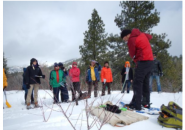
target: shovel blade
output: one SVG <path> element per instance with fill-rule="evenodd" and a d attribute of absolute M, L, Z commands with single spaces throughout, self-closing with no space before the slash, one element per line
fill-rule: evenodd
<path fill-rule="evenodd" d="M 8 108 L 11 108 L 11 106 L 8 102 L 7 100 L 6 103 L 6 104 Z"/>

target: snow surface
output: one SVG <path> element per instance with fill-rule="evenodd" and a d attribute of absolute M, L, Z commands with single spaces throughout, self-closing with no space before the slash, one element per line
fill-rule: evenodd
<path fill-rule="evenodd" d="M 60 108 L 56 105 L 57 104 L 53 105 L 52 92 L 49 90 L 39 90 L 39 104 L 45 104 L 43 106 L 45 118 L 47 119 L 51 113 L 49 120 L 45 123 L 43 116 L 43 110 L 40 108 L 35 109 L 27 110 L 24 102 L 24 91 L 7 91 L 7 95 L 8 101 L 11 104 L 12 108 L 7 108 L 5 102 L 5 97 L 3 103 L 4 108 L 3 111 L 3 129 L 6 130 L 73 130 L 70 124 L 62 113 Z M 74 126 L 75 126 L 76 130 L 87 130 L 86 118 L 84 108 L 85 110 L 85 100 L 79 101 L 79 106 L 75 106 L 74 107 L 75 103 L 64 103 L 60 103 L 65 112 L 68 109 L 67 114 L 68 115 L 72 114 L 69 118 Z M 102 130 L 107 130 L 109 129 L 114 130 L 118 130 L 122 129 L 127 130 L 134 130 L 138 129 L 143 130 L 160 130 L 172 129 L 163 127 L 158 124 L 157 119 L 158 115 L 149 115 L 145 113 L 144 115 L 149 117 L 149 119 L 144 121 L 137 122 L 127 126 L 121 127 L 114 127 L 109 124 L 105 124 L 102 128 Z M 156 92 L 151 93 L 151 98 L 152 106 L 160 108 L 161 104 L 167 105 L 169 101 L 173 101 L 182 106 L 182 93 L 163 93 L 159 94 Z M 92 97 L 93 98 L 88 99 L 88 104 L 91 104 L 95 99 L 94 105 L 101 104 L 102 101 L 105 102 L 109 100 L 118 105 L 118 100 L 121 99 L 124 103 L 129 103 L 133 96 L 133 92 L 131 90 L 130 94 L 121 94 L 120 91 L 112 91 L 112 94 L 101 97 L 96 98 Z M 90 125 L 93 120 L 94 116 L 90 116 L 89 121 Z M 95 124 L 91 130 L 96 130 L 98 129 Z M 82 113 L 79 118 L 80 119 L 77 123 L 77 119 L 80 113 Z M 70 98 L 71 100 L 71 92 L 69 92 Z M 52 105 L 54 110 L 51 112 Z M 68 110 L 69 104 L 71 105 Z M 73 112 L 72 110 L 73 107 Z M 82 116 L 83 113 L 83 118 Z"/>

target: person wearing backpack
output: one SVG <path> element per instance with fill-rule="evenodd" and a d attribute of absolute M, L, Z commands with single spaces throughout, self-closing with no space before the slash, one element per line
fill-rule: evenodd
<path fill-rule="evenodd" d="M 133 88 L 134 94 L 131 103 L 127 106 L 136 110 L 141 110 L 141 105 L 146 106 L 144 105 L 148 105 L 149 108 L 150 106 L 150 97 L 149 80 L 153 66 L 154 63 L 152 62 L 154 61 L 153 54 L 151 46 L 149 42 L 152 38 L 152 36 L 148 34 L 142 32 L 138 29 L 135 28 L 131 30 L 127 29 L 124 29 L 121 33 L 121 37 L 127 44 L 129 52 L 130 57 L 132 58 L 135 63 L 136 67 L 135 66 L 135 71 L 133 84 Z"/>
<path fill-rule="evenodd" d="M 52 98 L 54 98 L 54 102 L 53 102 L 54 104 L 59 103 L 59 90 L 61 86 L 62 83 L 63 85 L 64 79 L 64 72 L 62 71 L 57 63 L 54 63 L 54 71 L 53 69 L 50 73 L 50 89 L 53 89 L 53 93 L 54 97 Z"/>
<path fill-rule="evenodd" d="M 38 99 L 38 92 L 40 84 L 41 84 L 40 79 L 41 78 L 43 78 L 44 80 L 45 76 L 46 75 L 43 75 L 41 70 L 38 64 L 38 61 L 34 58 L 33 57 L 30 61 L 30 66 L 27 67 L 26 74 L 26 84 L 28 91 L 27 97 L 26 100 L 27 105 L 27 109 L 30 109 L 31 108 L 30 103 L 32 91 L 34 88 L 34 101 L 36 109 L 38 106 L 39 108 Z"/>
<path fill-rule="evenodd" d="M 22 74 L 23 78 L 23 84 L 22 89 L 25 90 L 25 96 L 24 94 L 25 104 L 28 104 L 26 102 L 28 91 L 27 87 L 26 86 L 26 69 L 28 68 L 23 68 L 23 76 Z M 32 91 L 31 98 L 31 104 L 34 104 L 34 99 L 33 92 L 34 88 Z"/>
<path fill-rule="evenodd" d="M 102 89 L 102 96 L 106 95 L 105 94 L 106 85 L 108 88 L 108 94 L 111 94 L 110 90 L 111 86 L 111 84 L 113 81 L 112 72 L 109 66 L 109 62 L 107 60 L 104 64 L 104 66 L 101 71 L 101 75 Z"/>
<path fill-rule="evenodd" d="M 86 79 L 86 81 L 88 85 L 88 97 L 92 97 L 91 96 L 92 85 L 94 85 L 94 97 L 97 97 L 98 83 L 100 80 L 99 71 L 101 71 L 101 65 L 97 62 L 94 60 L 92 60 L 90 65 L 87 70 Z"/>
<path fill-rule="evenodd" d="M 63 72 L 64 73 L 63 82 L 65 84 L 61 85 L 61 86 L 59 90 L 61 91 L 61 101 L 64 102 L 69 102 L 69 96 L 67 88 L 66 80 L 66 76 L 68 76 L 68 72 L 67 71 L 63 65 L 63 63 L 59 62 L 58 64 L 60 68 Z"/>
<path fill-rule="evenodd" d="M 122 85 L 123 87 L 121 93 L 124 93 L 125 89 L 126 85 L 127 87 L 127 92 L 128 94 L 130 90 L 130 86 L 133 81 L 133 71 L 131 67 L 130 68 L 130 63 L 131 62 L 127 61 L 126 60 L 125 65 L 121 72 L 122 78 Z"/>

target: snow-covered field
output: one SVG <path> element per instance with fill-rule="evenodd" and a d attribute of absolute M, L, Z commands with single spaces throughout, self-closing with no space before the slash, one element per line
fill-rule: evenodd
<path fill-rule="evenodd" d="M 52 93 L 49 89 L 47 94 L 45 90 L 39 90 L 39 104 L 44 104 L 42 109 L 39 108 L 35 109 L 27 110 L 24 101 L 24 91 L 8 91 L 7 94 L 8 101 L 12 107 L 10 108 L 6 108 L 5 99 L 3 101 L 3 105 L 6 109 L 3 109 L 3 129 L 6 130 L 73 130 L 70 124 L 62 113 L 58 105 L 53 105 L 53 100 L 51 97 Z M 85 100 L 79 101 L 79 106 L 74 106 L 75 104 L 73 103 L 60 103 L 65 112 L 68 109 L 67 113 L 68 117 L 71 114 L 69 118 L 74 126 L 75 126 L 76 130 L 80 130 L 80 128 L 83 130 L 87 130 L 86 118 L 84 108 L 85 110 Z M 108 124 L 103 126 L 102 130 L 118 130 L 122 129 L 129 130 L 134 130 L 138 129 L 143 130 L 164 130 L 169 129 L 161 126 L 158 124 L 157 119 L 158 115 L 149 115 L 145 113 L 144 115 L 149 117 L 149 120 L 142 121 L 123 127 L 114 127 Z M 151 101 L 154 107 L 159 107 L 163 104 L 167 105 L 169 101 L 173 101 L 182 106 L 182 93 L 164 93 L 158 94 L 156 91 L 151 94 Z M 114 104 L 118 103 L 118 101 L 121 97 L 123 102 L 129 103 L 133 95 L 133 91 L 129 94 L 121 94 L 120 91 L 113 91 L 111 95 L 104 96 L 100 98 L 95 99 L 92 95 L 92 98 L 87 100 L 89 104 L 95 100 L 94 105 L 99 105 L 102 101 L 104 102 L 110 100 Z M 51 113 L 49 120 L 45 123 L 43 116 L 43 111 L 44 109 L 44 113 L 46 121 Z M 93 116 L 90 116 L 89 120 L 90 124 L 93 120 Z M 92 130 L 97 130 L 97 126 L 95 124 Z M 69 92 L 70 98 L 71 100 L 71 92 Z M 77 122 L 78 116 L 80 120 Z M 52 106 L 54 110 L 51 111 Z M 68 110 L 69 104 L 71 105 Z"/>

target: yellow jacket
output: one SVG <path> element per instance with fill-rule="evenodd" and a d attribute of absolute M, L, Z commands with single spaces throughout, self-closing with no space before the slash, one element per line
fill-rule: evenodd
<path fill-rule="evenodd" d="M 94 66 L 90 66 L 91 72 L 91 77 L 92 81 L 95 81 L 96 79 L 94 68 Z"/>
<path fill-rule="evenodd" d="M 7 84 L 7 79 L 4 68 L 3 71 L 3 90 L 6 86 L 7 88 L 8 82 Z"/>

